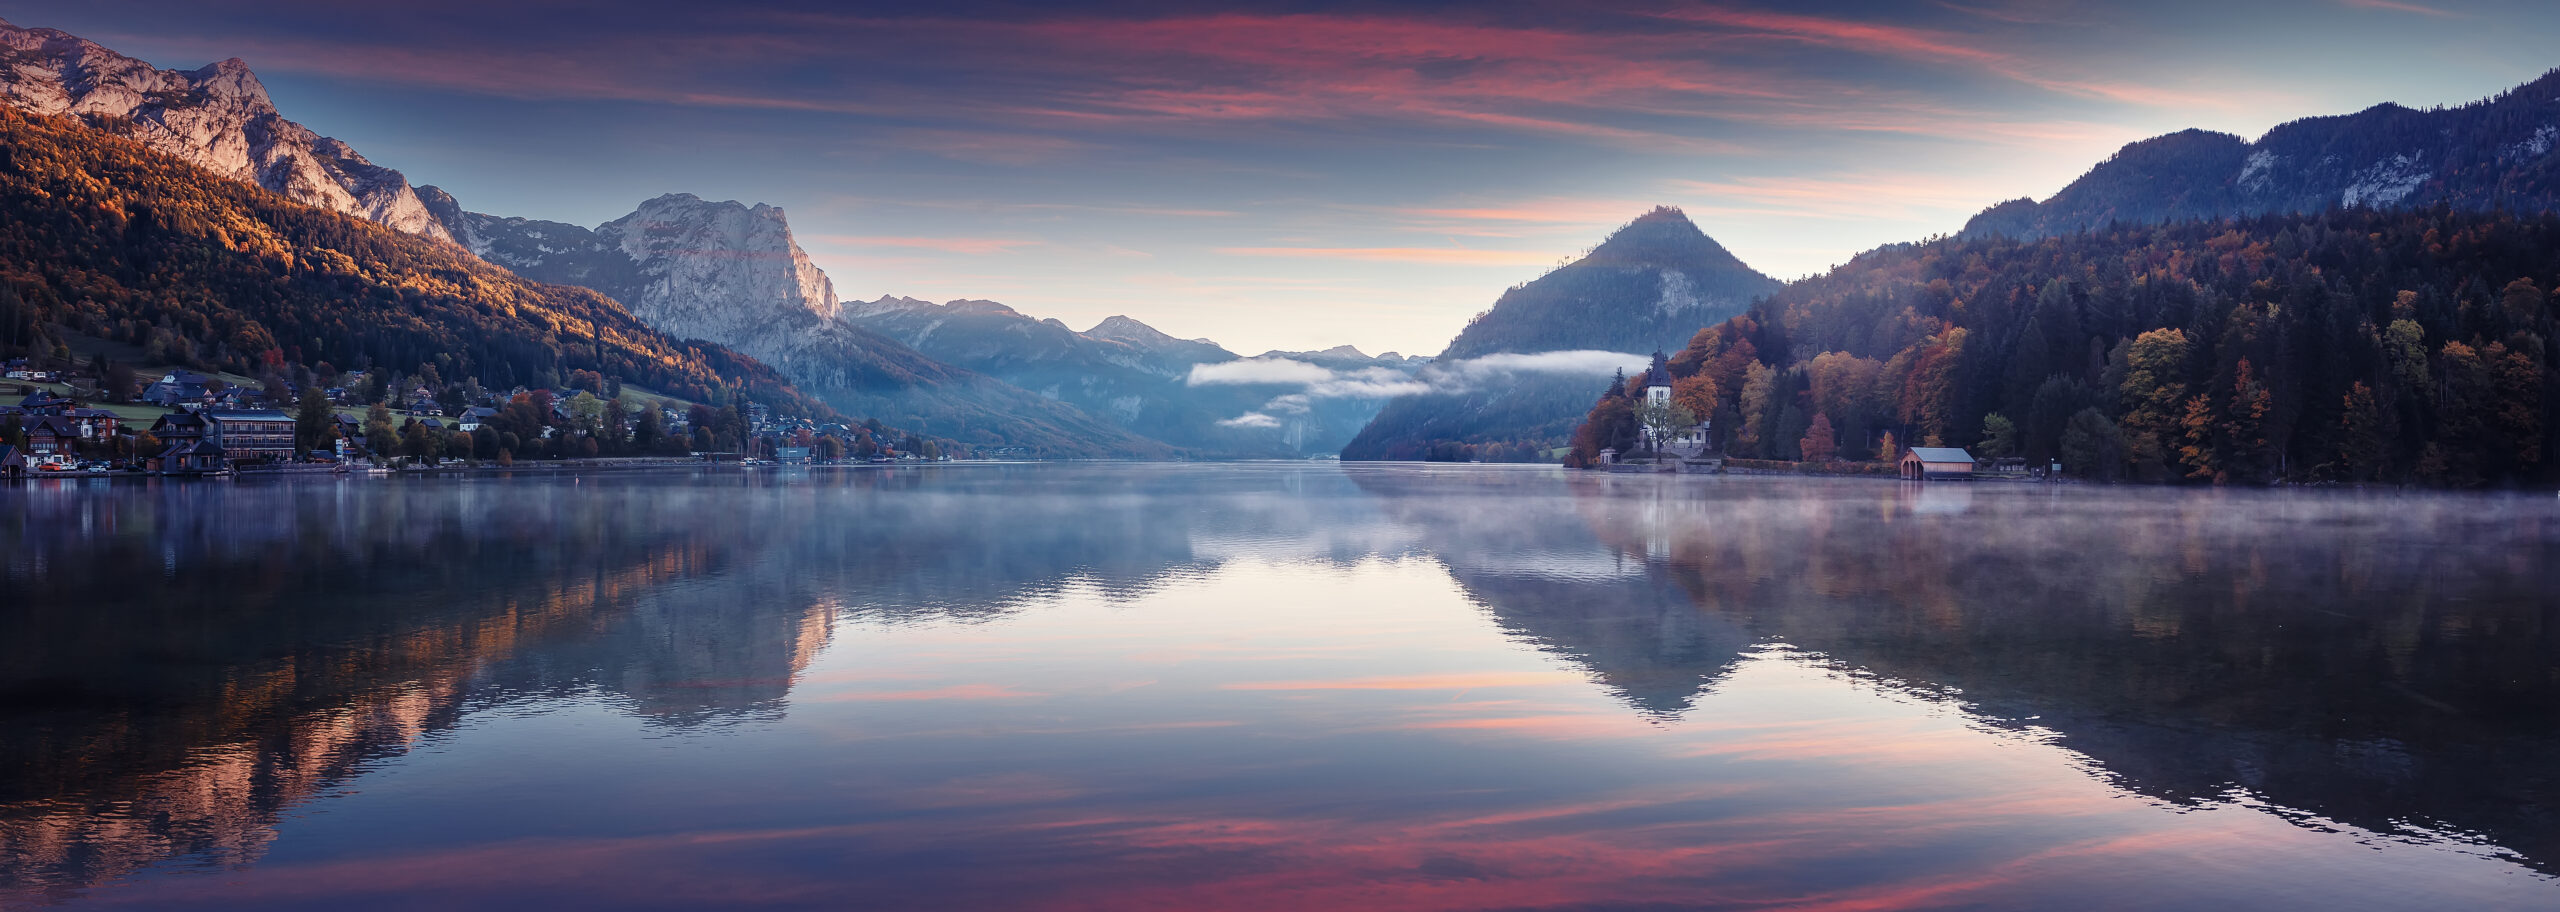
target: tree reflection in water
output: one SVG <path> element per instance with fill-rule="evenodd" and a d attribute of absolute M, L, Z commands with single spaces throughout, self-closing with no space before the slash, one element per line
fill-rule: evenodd
<path fill-rule="evenodd" d="M 1718 747 L 1700 707 L 1747 668 L 1804 665 L 1960 712 L 1967 725 L 2067 747 L 2113 785 L 2173 805 L 2254 807 L 2313 826 L 2345 825 L 2419 842 L 2477 842 L 2548 875 L 2560 861 L 2552 778 L 2560 763 L 2560 643 L 2554 621 L 2560 513 L 2522 497 L 1889 484 L 1881 481 L 1564 475 L 1530 468 L 1270 466 L 1038 467 L 519 479 L 23 485 L 0 520 L 9 601 L 0 607 L 0 896 L 66 901 L 157 868 L 254 870 L 300 812 L 431 745 L 470 748 L 472 721 L 601 706 L 685 738 L 830 725 L 794 702 L 992 696 L 998 706 L 1039 687 L 974 679 L 862 693 L 809 677 L 847 639 L 923 633 L 953 655 L 931 668 L 1037 667 L 1059 687 L 1131 676 L 1130 662 L 1004 641 L 1039 611 L 1178 602 L 1183 614 L 1098 617 L 1083 636 L 1162 637 L 1150 650 L 1239 650 L 1172 705 L 1267 714 L 1216 723 L 1279 738 L 1281 755 L 1242 759 L 1237 735 L 1184 735 L 1185 753 L 1071 755 L 1041 730 L 1073 711 L 1151 732 L 1187 726 L 1133 696 L 1017 711 L 950 703 L 1000 765 L 966 781 L 1054 795 L 1068 821 L 1140 815 L 1300 834 L 1299 865 L 1350 836 L 1270 809 L 1290 801 L 1341 803 L 1368 785 L 1476 763 L 1495 734 L 1513 762 L 1581 763 L 1666 747 L 1561 709 L 1553 731 L 1510 730 L 1523 706 L 1566 706 L 1596 685 L 1626 719 Z M 1471 635 L 1408 606 L 1419 567 L 1436 566 L 1504 637 L 1586 674 L 1436 671 L 1423 656 L 1327 657 L 1321 628 L 1286 648 L 1219 641 L 1219 624 L 1272 624 L 1223 586 L 1318 585 L 1358 604 L 1320 606 L 1425 646 Z M 876 808 L 882 796 L 951 794 L 949 781 L 846 784 L 844 797 L 740 793 L 748 801 L 905 822 L 904 837 L 990 855 L 1076 834 L 1030 818 Z M 1405 845 L 1429 874 L 1447 908 L 1531 882 L 1415 834 L 1443 832 L 1378 799 L 1358 839 Z M 1695 831 L 1679 852 L 1714 850 L 1722 784 L 1669 761 L 1648 774 L 1655 835 Z M 1567 905 L 1681 894 L 1672 875 L 1594 862 L 1589 878 L 1548 877 L 1517 901 Z M 1145 800 L 1068 779 L 1114 775 L 1155 762 L 1165 785 L 1215 772 L 1247 790 Z M 1141 903 L 1100 886 L 1128 857 L 1087 856 L 1080 880 L 987 899 Z M 1465 792 L 1487 820 L 1565 798 L 1559 768 L 1537 770 L 1539 789 Z M 792 876 L 874 886 L 925 883 L 933 866 L 826 864 Z M 1236 900 L 1242 871 L 1285 861 L 1185 866 L 1188 902 Z M 984 766 L 910 736 L 918 770 Z M 813 773 L 844 756 L 832 750 L 756 759 Z M 1327 711 L 1323 693 L 1391 701 Z M 1337 772 L 1290 776 L 1282 760 Z M 1408 733 L 1363 735 L 1402 717 Z M 1357 739 L 1397 737 L 1402 755 Z"/>

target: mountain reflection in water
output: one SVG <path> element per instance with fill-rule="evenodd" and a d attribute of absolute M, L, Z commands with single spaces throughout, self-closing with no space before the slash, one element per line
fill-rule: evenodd
<path fill-rule="evenodd" d="M 0 903 L 231 908 L 1082 908 L 2106 907 L 2549 908 L 2560 906 L 2560 508 L 2540 498 L 1571 475 L 1528 467 L 1044 465 L 499 479 L 19 485 L 0 497 Z"/>

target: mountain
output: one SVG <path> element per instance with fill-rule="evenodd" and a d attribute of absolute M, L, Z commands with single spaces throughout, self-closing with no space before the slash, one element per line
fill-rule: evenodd
<path fill-rule="evenodd" d="M 734 347 L 774 366 L 807 390 L 849 413 L 874 417 L 983 447 L 1020 447 L 1034 455 L 1061 457 L 1168 457 L 1174 450 L 1067 404 L 923 354 L 901 342 L 848 321 L 830 280 L 795 243 L 783 209 L 672 193 L 644 202 L 631 213 L 591 229 L 568 224 L 467 212 L 436 187 L 424 193 L 455 239 L 480 257 L 530 278 L 591 288 L 627 304 L 634 314 L 665 331 Z"/>
<path fill-rule="evenodd" d="M 281 117 L 258 78 L 237 57 L 190 71 L 163 70 L 58 30 L 21 28 L 0 19 L 0 102 L 35 114 L 74 117 L 227 178 L 249 182 L 301 203 L 378 222 L 404 232 L 446 241 L 448 233 L 400 173 L 372 163 L 345 144 Z"/>
<path fill-rule="evenodd" d="M 234 58 L 193 71 L 163 70 L 55 29 L 23 29 L 0 21 L 0 100 L 34 114 L 67 116 L 301 203 L 373 221 L 402 232 L 452 244 L 528 279 L 601 291 L 654 329 L 679 339 L 699 339 L 755 356 L 847 412 L 982 446 L 1020 446 L 1037 454 L 1061 456 L 1161 456 L 1172 450 L 1064 405 L 926 358 L 903 346 L 834 319 L 838 302 L 829 280 L 792 241 L 783 210 L 672 194 L 647 201 L 628 216 L 594 228 L 473 213 L 437 187 L 412 187 L 399 172 L 373 164 L 348 146 L 283 118 L 248 65 Z"/>
<path fill-rule="evenodd" d="M 2544 487 L 2560 476 L 2560 369 L 2560 213 L 2471 212 L 2441 204 L 2423 209 L 2350 209 L 2113 227 L 2029 242 L 2003 237 L 1948 238 L 1876 249 L 1827 274 L 1793 283 L 1744 315 L 1701 333 L 1664 366 L 1675 380 L 1704 375 L 1717 392 L 1714 427 L 1729 454 L 1760 459 L 1872 460 L 1888 443 L 1958 446 L 2098 479 L 2264 484 L 2277 481 Z M 1600 400 L 1575 455 L 1632 443 L 1627 401 Z M 1803 453 L 1819 420 L 1831 426 L 1829 452 Z"/>
<path fill-rule="evenodd" d="M 0 344 L 39 344 L 57 328 L 141 347 L 187 366 L 265 376 L 289 364 L 382 365 L 396 370 L 431 362 L 448 379 L 476 378 L 485 386 L 556 385 L 573 371 L 589 370 L 697 401 L 742 394 L 789 414 L 832 417 L 827 407 L 803 396 L 772 368 L 713 344 L 675 339 L 634 317 L 621 303 L 590 290 L 531 282 L 445 244 L 295 201 L 67 118 L 36 116 L 0 106 Z"/>
<path fill-rule="evenodd" d="M 1233 420 L 1291 392 L 1293 384 L 1195 384 L 1190 381 L 1195 366 L 1236 362 L 1240 357 L 1206 339 L 1180 340 L 1126 316 L 1114 316 L 1081 333 L 1055 319 L 1037 319 L 993 301 L 959 300 L 942 304 L 885 296 L 875 301 L 848 305 L 842 311 L 845 320 L 897 340 L 935 360 L 982 373 L 1110 421 L 1135 433 L 1214 456 L 1297 457 L 1335 452 L 1383 403 L 1382 398 L 1310 397 L 1298 408 L 1248 424 Z M 1268 353 L 1262 359 L 1299 361 L 1341 371 L 1403 366 L 1403 358 L 1371 359 L 1346 346 L 1320 353 Z"/>
<path fill-rule="evenodd" d="M 1475 318 L 1436 360 L 1445 368 L 1490 355 L 1590 350 L 1635 354 L 1678 349 L 1698 330 L 1744 310 L 1754 299 L 1776 291 L 1781 283 L 1749 267 L 1697 228 L 1680 210 L 1657 208 L 1619 229 L 1583 258 L 1506 292 L 1491 309 Z M 1588 369 L 1577 372 L 1516 371 L 1443 385 L 1440 391 L 1400 397 L 1388 403 L 1342 452 L 1344 459 L 1410 459 L 1449 455 L 1453 447 L 1488 444 L 1537 450 L 1561 445 L 1608 378 Z"/>
<path fill-rule="evenodd" d="M 2027 240 L 2103 227 L 2114 221 L 2141 223 L 2274 213 L 2311 213 L 2333 208 L 2448 205 L 2459 209 L 2539 212 L 2560 202 L 2560 69 L 2495 97 L 2459 107 L 2421 111 L 2385 103 L 2351 115 L 2308 118 L 2277 126 L 2254 143 L 2229 134 L 2190 130 L 2132 143 L 2044 202 L 2016 199 L 1992 207 L 1969 221 L 1962 236 L 2003 235 Z"/>

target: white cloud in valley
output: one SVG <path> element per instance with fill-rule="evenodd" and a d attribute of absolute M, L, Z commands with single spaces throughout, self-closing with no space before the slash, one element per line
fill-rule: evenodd
<path fill-rule="evenodd" d="M 1275 397 L 1260 409 L 1218 422 L 1222 427 L 1274 429 L 1285 423 L 1278 415 L 1306 413 L 1315 399 L 1353 398 L 1379 399 L 1433 392 L 1448 394 L 1465 393 L 1487 380 L 1524 373 L 1598 376 L 1621 370 L 1638 371 L 1650 364 L 1648 356 L 1598 350 L 1571 350 L 1536 353 L 1499 353 L 1471 359 L 1423 364 L 1417 371 L 1375 366 L 1342 371 L 1309 362 L 1277 357 L 1262 357 L 1193 366 L 1186 382 L 1192 386 L 1296 386 L 1299 390 Z"/>

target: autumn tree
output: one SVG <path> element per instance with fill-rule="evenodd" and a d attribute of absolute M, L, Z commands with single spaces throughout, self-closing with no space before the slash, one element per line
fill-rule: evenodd
<path fill-rule="evenodd" d="M 2222 454 L 2222 468 L 2213 476 L 2216 482 L 2264 483 L 2276 470 L 2274 454 L 2268 438 L 2267 425 L 2272 405 L 2272 394 L 2257 377 L 2250 359 L 2238 360 L 2233 391 L 2216 426 L 2216 447 Z"/>
<path fill-rule="evenodd" d="M 1772 407 L 1775 395 L 1776 381 L 1775 371 L 1764 363 L 1752 362 L 1745 370 L 1745 381 L 1740 392 L 1739 405 L 1744 423 L 1740 430 L 1740 440 L 1743 448 L 1754 453 L 1762 453 L 1761 446 L 1770 423 L 1775 417 Z"/>
<path fill-rule="evenodd" d="M 441 442 L 435 439 L 434 433 L 421 422 L 410 420 L 402 425 L 398 433 L 402 453 L 418 461 L 432 464 L 443 450 Z"/>
<path fill-rule="evenodd" d="M 298 454 L 305 455 L 325 447 L 335 434 L 334 413 L 325 392 L 315 385 L 305 387 L 298 403 L 295 421 L 296 447 Z"/>
<path fill-rule="evenodd" d="M 2186 419 L 2191 407 L 2183 375 L 2192 348 L 2183 330 L 2168 328 L 2147 331 L 2134 338 L 2128 351 L 2126 373 L 2118 391 L 2127 408 L 2120 425 L 2128 458 L 2142 471 L 2154 477 L 2166 472 L 2176 442 L 2185 436 Z"/>
<path fill-rule="evenodd" d="M 1714 377 L 1702 373 L 1675 380 L 1672 385 L 1672 401 L 1696 416 L 1710 416 L 1715 413 L 1721 391 Z"/>
<path fill-rule="evenodd" d="M 2522 329 L 2529 329 L 2537 325 L 2544 306 L 2544 295 L 2530 277 L 2514 279 L 2503 287 L 2500 294 L 2501 308 L 2511 327 Z"/>
<path fill-rule="evenodd" d="M 377 401 L 369 407 L 363 427 L 366 448 L 376 457 L 386 457 L 394 455 L 397 444 L 397 435 L 389 408 Z"/>
<path fill-rule="evenodd" d="M 1801 453 L 1807 462 L 1828 462 L 1838 459 L 1838 446 L 1830 419 L 1826 413 L 1816 411 L 1807 433 L 1799 441 Z"/>

